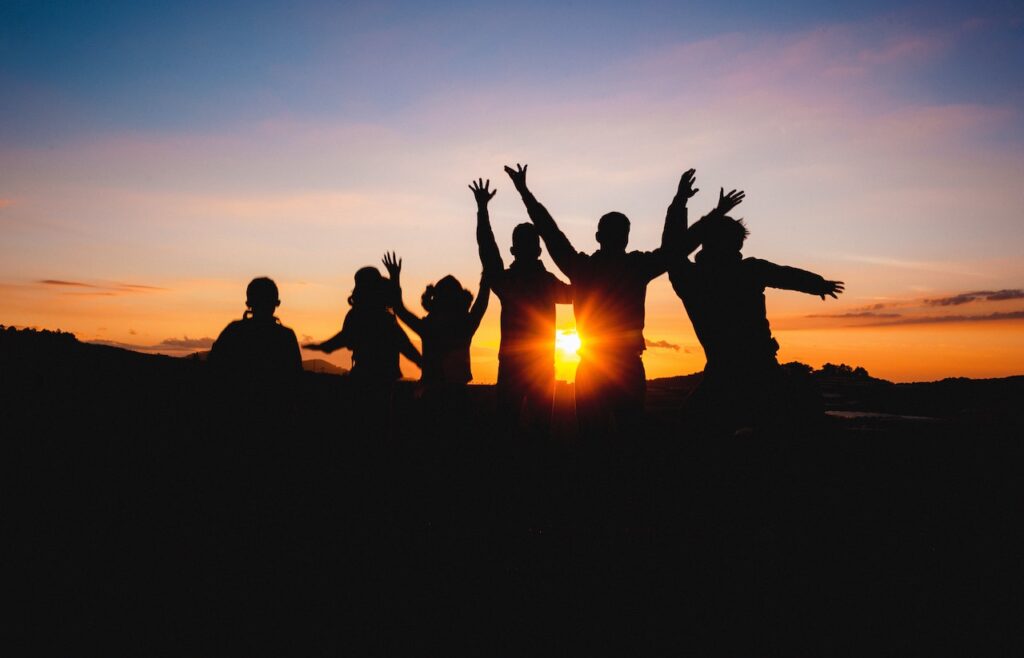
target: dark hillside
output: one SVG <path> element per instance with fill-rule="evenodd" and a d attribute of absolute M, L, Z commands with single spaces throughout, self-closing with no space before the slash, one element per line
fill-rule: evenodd
<path fill-rule="evenodd" d="M 347 377 L 308 372 L 289 390 L 230 389 L 199 360 L 146 355 L 79 342 L 66 333 L 0 330 L 0 381 L 4 401 L 5 527 L 20 586 L 7 591 L 19 612 L 4 616 L 0 629 L 11 655 L 65 653 L 93 645 L 112 655 L 503 653 L 761 655 L 908 655 L 928 644 L 961 655 L 989 655 L 1019 639 L 1017 576 L 1021 514 L 1022 378 L 896 385 L 840 368 L 810 373 L 832 414 L 787 435 L 707 437 L 690 433 L 680 408 L 699 375 L 651 381 L 644 433 L 628 446 L 593 447 L 574 433 L 571 386 L 559 385 L 554 440 L 535 445 L 503 440 L 490 386 L 471 387 L 468 411 L 460 415 L 426 412 L 412 381 L 396 386 L 390 418 L 379 416 Z"/>

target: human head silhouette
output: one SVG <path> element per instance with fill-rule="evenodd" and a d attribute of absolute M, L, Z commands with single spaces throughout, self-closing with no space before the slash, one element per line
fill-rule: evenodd
<path fill-rule="evenodd" d="M 537 229 L 532 223 L 521 223 L 514 228 L 512 236 L 512 243 L 511 252 L 516 260 L 529 261 L 535 260 L 540 257 L 541 251 L 539 236 Z"/>
<path fill-rule="evenodd" d="M 280 304 L 278 288 L 273 280 L 267 277 L 259 277 L 252 280 L 248 285 L 246 291 L 246 298 L 247 314 L 256 319 L 266 319 L 273 318 L 274 311 Z"/>
<path fill-rule="evenodd" d="M 715 255 L 735 254 L 740 252 L 749 232 L 742 220 L 734 219 L 728 216 L 709 218 L 703 241 L 703 251 Z"/>
<path fill-rule="evenodd" d="M 421 304 L 428 313 L 455 314 L 468 312 L 473 299 L 473 294 L 462 286 L 458 279 L 451 275 L 446 275 L 435 284 L 427 286 L 421 298 Z"/>
<path fill-rule="evenodd" d="M 355 274 L 355 286 L 348 300 L 349 304 L 353 307 L 368 308 L 383 308 L 387 306 L 389 301 L 388 290 L 388 281 L 384 279 L 376 267 L 368 266 L 359 269 Z"/>
<path fill-rule="evenodd" d="M 619 212 L 610 212 L 600 218 L 596 238 L 602 250 L 612 252 L 624 252 L 627 246 L 630 227 L 630 221 L 625 215 Z"/>

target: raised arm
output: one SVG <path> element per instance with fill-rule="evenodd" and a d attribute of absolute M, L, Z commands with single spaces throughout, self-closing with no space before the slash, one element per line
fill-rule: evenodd
<path fill-rule="evenodd" d="M 469 313 L 469 324 L 472 335 L 478 328 L 488 307 L 490 295 L 490 288 L 487 281 L 486 273 L 481 276 L 479 289 L 478 293 Z"/>
<path fill-rule="evenodd" d="M 474 195 L 477 206 L 477 222 L 476 233 L 479 255 L 485 276 L 492 280 L 496 281 L 504 270 L 504 266 L 489 219 L 488 204 L 495 194 L 497 189 L 489 190 L 489 180 L 478 179 L 469 186 Z"/>
<path fill-rule="evenodd" d="M 398 318 L 411 329 L 421 336 L 423 332 L 423 321 L 405 307 L 403 299 L 400 278 L 402 260 L 398 258 L 393 251 L 385 254 L 382 261 L 388 273 L 392 286 L 392 306 Z"/>
<path fill-rule="evenodd" d="M 826 295 L 835 298 L 844 291 L 844 282 L 827 280 L 818 274 L 797 268 L 777 265 L 768 261 L 758 261 L 758 265 L 761 271 L 763 284 L 769 287 L 797 291 L 819 296 L 824 300 Z"/>
<path fill-rule="evenodd" d="M 394 328 L 397 337 L 399 352 L 418 367 L 422 368 L 422 358 L 421 354 L 413 344 L 404 330 L 396 324 Z"/>
<path fill-rule="evenodd" d="M 508 166 L 504 168 L 521 196 L 531 220 L 537 228 L 554 262 L 565 275 L 572 279 L 579 254 L 571 244 L 568 239 L 558 227 L 554 219 L 543 205 L 539 203 L 527 187 L 526 178 L 527 165 L 517 165 L 515 170 Z"/>
<path fill-rule="evenodd" d="M 681 176 L 675 196 L 667 209 L 663 230 L 661 247 L 663 251 L 671 255 L 674 249 L 681 245 L 688 228 L 688 212 L 687 203 L 700 189 L 694 187 L 695 181 L 695 169 L 690 169 Z"/>
<path fill-rule="evenodd" d="M 667 209 L 660 248 L 654 251 L 643 254 L 643 264 L 648 279 L 652 279 L 664 273 L 678 257 L 686 257 L 681 253 L 687 231 L 688 216 L 687 201 L 699 191 L 694 185 L 695 181 L 695 169 L 689 169 L 681 176 L 675 196 Z"/>

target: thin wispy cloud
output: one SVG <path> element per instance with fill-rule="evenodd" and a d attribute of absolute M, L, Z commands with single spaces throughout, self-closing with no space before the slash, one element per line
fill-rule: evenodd
<path fill-rule="evenodd" d="M 657 340 L 645 339 L 646 346 L 649 348 L 659 348 L 670 349 L 678 352 L 683 347 L 677 344 L 671 343 L 665 340 Z"/>
<path fill-rule="evenodd" d="M 886 318 L 898 318 L 903 316 L 898 313 L 881 313 L 873 311 L 861 311 L 857 312 L 853 312 L 830 314 L 815 314 L 804 316 L 810 318 L 846 319 L 867 318 L 873 318 L 877 319 Z"/>
<path fill-rule="evenodd" d="M 1005 312 L 995 312 L 987 314 L 969 315 L 954 315 L 907 317 L 894 321 L 873 323 L 859 326 L 871 326 L 875 327 L 884 326 L 961 323 L 989 322 L 1019 320 L 1024 320 L 1024 310 Z"/>
<path fill-rule="evenodd" d="M 82 296 L 115 296 L 119 293 L 141 293 L 163 291 L 167 288 L 141 284 L 117 283 L 110 285 L 101 285 L 79 281 L 55 279 L 44 279 L 36 282 L 44 286 L 60 288 L 86 288 L 94 292 L 64 292 L 60 294 Z"/>
<path fill-rule="evenodd" d="M 45 279 L 37 282 L 41 284 L 52 286 L 71 287 L 75 287 L 98 288 L 98 286 L 82 282 L 51 279 Z"/>
<path fill-rule="evenodd" d="M 979 291 L 963 293 L 951 296 L 924 300 L 924 303 L 929 306 L 956 306 L 970 303 L 978 301 L 1007 301 L 1011 300 L 1024 299 L 1024 290 L 1018 289 L 1005 289 L 996 291 Z"/>

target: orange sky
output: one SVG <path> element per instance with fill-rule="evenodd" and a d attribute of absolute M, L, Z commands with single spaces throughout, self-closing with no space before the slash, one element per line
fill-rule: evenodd
<path fill-rule="evenodd" d="M 541 2 L 487 9 L 407 3 L 384 7 L 349 2 L 312 11 L 268 2 L 240 24 L 230 12 L 174 4 L 130 11 L 48 11 L 45 4 L 18 6 L 17 20 L 0 21 L 4 102 L 0 104 L 0 324 L 70 330 L 81 337 L 178 355 L 205 348 L 225 324 L 242 315 L 245 284 L 254 276 L 271 276 L 282 290 L 281 319 L 303 339 L 324 340 L 340 329 L 354 272 L 393 249 L 405 259 L 405 296 L 413 308 L 424 286 L 451 272 L 472 289 L 479 277 L 470 179 L 489 177 L 498 189 L 490 214 L 506 264 L 512 227 L 525 219 L 523 207 L 501 170 L 506 163 L 529 162 L 529 184 L 579 250 L 593 251 L 597 217 L 616 209 L 632 218 L 631 249 L 653 249 L 680 173 L 694 166 L 701 191 L 690 203 L 695 217 L 712 208 L 720 186 L 746 190 L 747 199 L 737 211 L 752 231 L 744 253 L 846 281 L 846 295 L 828 302 L 791 292 L 769 292 L 768 311 L 785 360 L 860 364 L 875 375 L 899 381 L 1024 374 L 1024 185 L 1024 13 L 1006 3 L 954 4 L 939 12 L 926 3 L 774 8 L 637 1 L 593 4 L 584 15 Z M 649 288 L 645 361 L 650 378 L 699 371 L 704 360 L 682 306 L 663 277 Z M 473 344 L 476 381 L 495 380 L 499 305 L 494 301 Z M 572 312 L 559 310 L 559 328 L 572 329 Z"/>

